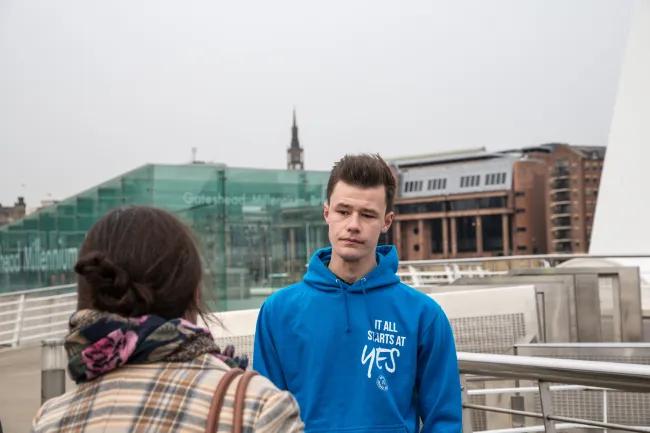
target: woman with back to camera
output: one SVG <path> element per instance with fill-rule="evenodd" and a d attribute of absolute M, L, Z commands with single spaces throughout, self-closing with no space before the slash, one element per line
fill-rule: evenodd
<path fill-rule="evenodd" d="M 170 213 L 155 208 L 136 206 L 113 210 L 99 220 L 89 231 L 81 247 L 75 270 L 78 274 L 78 310 L 70 317 L 70 331 L 65 340 L 69 373 L 78 385 L 77 389 L 45 402 L 33 421 L 32 432 L 206 432 L 212 423 L 217 433 L 230 432 L 235 422 L 245 430 L 260 433 L 296 433 L 304 431 L 297 404 L 288 392 L 280 391 L 262 376 L 237 375 L 232 367 L 245 367 L 246 359 L 233 358 L 232 350 L 220 351 L 208 330 L 195 325 L 202 312 L 200 292 L 202 269 L 199 253 L 189 229 Z M 235 396 L 238 384 L 248 380 L 241 418 L 236 422 Z M 226 391 L 223 400 L 213 398 L 220 383 Z M 217 410 L 215 401 L 222 401 L 221 411 Z M 224 386 L 228 379 L 232 380 L 232 386 Z"/>

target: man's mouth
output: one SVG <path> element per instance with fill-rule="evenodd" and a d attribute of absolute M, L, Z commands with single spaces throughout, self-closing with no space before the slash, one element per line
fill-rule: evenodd
<path fill-rule="evenodd" d="M 363 244 L 363 241 L 357 239 L 351 238 L 342 238 L 341 240 L 344 242 L 352 243 L 357 244 Z"/>

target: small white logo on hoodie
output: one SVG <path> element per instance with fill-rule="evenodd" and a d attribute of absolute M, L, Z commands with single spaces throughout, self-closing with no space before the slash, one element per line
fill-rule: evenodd
<path fill-rule="evenodd" d="M 384 376 L 382 375 L 381 375 L 377 378 L 376 383 L 379 389 L 383 391 L 387 391 L 388 389 L 388 384 Z"/>

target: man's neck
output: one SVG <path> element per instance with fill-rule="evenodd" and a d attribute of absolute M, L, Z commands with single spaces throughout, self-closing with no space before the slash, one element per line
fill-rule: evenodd
<path fill-rule="evenodd" d="M 346 261 L 336 255 L 332 255 L 332 257 L 328 267 L 334 274 L 348 283 L 352 284 L 367 274 L 377 265 L 374 254 L 365 260 L 352 262 Z"/>

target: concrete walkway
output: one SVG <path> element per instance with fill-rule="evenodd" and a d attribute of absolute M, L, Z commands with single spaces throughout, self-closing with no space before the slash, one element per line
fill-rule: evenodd
<path fill-rule="evenodd" d="M 11 349 L 0 349 L 0 422 L 2 423 L 3 433 L 20 433 L 29 432 L 31 425 L 31 421 L 40 406 L 41 384 L 41 350 L 40 345 Z M 66 390 L 72 390 L 75 384 L 66 378 Z"/>

